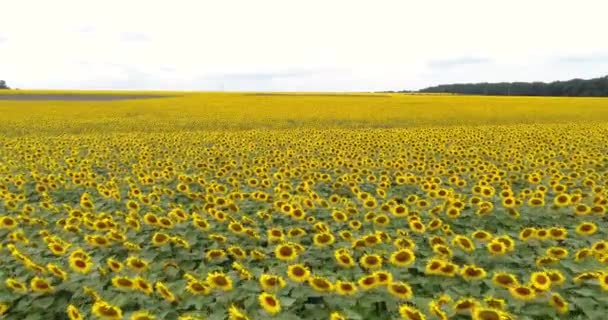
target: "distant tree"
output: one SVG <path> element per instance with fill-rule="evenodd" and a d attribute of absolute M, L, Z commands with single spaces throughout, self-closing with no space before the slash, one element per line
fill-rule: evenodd
<path fill-rule="evenodd" d="M 608 76 L 604 77 L 586 80 L 580 79 L 574 79 L 567 81 L 557 81 L 549 83 L 537 82 L 528 83 L 524 82 L 504 83 L 477 83 L 441 85 L 420 90 L 419 92 L 434 93 L 448 93 L 478 95 L 504 95 L 527 96 L 608 96 Z"/>
<path fill-rule="evenodd" d="M 6 81 L 2 80 L 1 80 L 0 81 L 0 89 L 11 89 L 7 86 Z"/>

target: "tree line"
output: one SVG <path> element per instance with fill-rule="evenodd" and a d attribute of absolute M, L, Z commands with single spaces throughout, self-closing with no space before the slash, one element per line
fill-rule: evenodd
<path fill-rule="evenodd" d="M 4 80 L 0 80 L 0 89 L 10 89 L 6 83 L 6 81 Z"/>
<path fill-rule="evenodd" d="M 608 96 L 608 76 L 586 80 L 580 79 L 574 79 L 566 81 L 557 81 L 548 83 L 540 82 L 513 82 L 491 83 L 477 83 L 455 84 L 440 85 L 426 88 L 418 91 L 422 93 L 446 93 L 476 95 L 490 95 L 537 96 L 588 96 L 593 97 L 604 96 Z"/>

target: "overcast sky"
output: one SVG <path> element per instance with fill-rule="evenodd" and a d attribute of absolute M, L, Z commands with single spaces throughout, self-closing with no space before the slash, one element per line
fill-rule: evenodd
<path fill-rule="evenodd" d="M 504 1 L 482 0 L 339 1 L 333 0 L 279 1 L 223 0 L 206 1 L 58 0 L 0 0 L 0 78 L 18 88 L 149 89 L 303 91 L 360 91 L 414 89 L 442 83 L 494 81 L 544 81 L 596 77 L 608 74 L 608 0 L 514 0 Z"/>

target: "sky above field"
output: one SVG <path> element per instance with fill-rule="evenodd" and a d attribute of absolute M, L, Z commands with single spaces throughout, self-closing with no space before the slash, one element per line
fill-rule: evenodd
<path fill-rule="evenodd" d="M 276 1 L 223 0 L 219 1 L 167 1 L 65 0 L 43 1 L 19 0 L 0 3 L 0 77 L 14 87 L 25 88 L 124 89 L 171 89 L 229 91 L 365 91 L 415 89 L 437 84 L 458 82 L 545 81 L 598 77 L 608 74 L 608 42 L 606 38 L 608 1 L 514 0 L 504 2 L 483 0 L 341 1 L 336 0 Z"/>

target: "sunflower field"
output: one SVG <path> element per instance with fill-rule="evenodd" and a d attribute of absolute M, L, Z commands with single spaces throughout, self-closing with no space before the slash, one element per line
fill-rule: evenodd
<path fill-rule="evenodd" d="M 257 319 L 352 319 L 463 319 L 486 320 L 529 319 L 607 319 L 608 301 L 608 99 L 378 95 L 174 93 L 165 98 L 119 101 L 0 101 L 0 319 L 130 319 L 230 320 Z"/>

